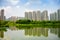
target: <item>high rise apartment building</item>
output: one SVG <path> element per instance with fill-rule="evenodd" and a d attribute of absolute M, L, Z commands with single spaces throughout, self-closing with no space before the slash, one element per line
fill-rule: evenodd
<path fill-rule="evenodd" d="M 25 12 L 25 18 L 28 19 L 28 12 Z"/>
<path fill-rule="evenodd" d="M 41 15 L 41 20 L 46 20 L 44 21 L 48 20 L 48 12 L 46 10 L 42 12 Z"/>
<path fill-rule="evenodd" d="M 41 20 L 41 13 L 38 9 L 37 14 L 37 21 Z"/>
<path fill-rule="evenodd" d="M 60 9 L 58 9 L 57 12 L 51 13 L 50 16 L 50 20 L 53 21 L 60 21 Z"/>
<path fill-rule="evenodd" d="M 59 22 L 60 20 L 60 9 L 58 9 L 57 11 L 58 17 Z"/>
<path fill-rule="evenodd" d="M 31 20 L 32 20 L 32 12 L 28 12 L 28 19 Z"/>
<path fill-rule="evenodd" d="M 32 20 L 36 21 L 37 19 L 37 15 L 36 11 L 33 11 L 32 14 Z"/>
<path fill-rule="evenodd" d="M 25 13 L 25 18 L 30 20 L 37 21 L 44 21 L 48 20 L 48 12 L 46 10 L 41 13 L 38 9 L 38 11 L 26 12 Z"/>
<path fill-rule="evenodd" d="M 5 20 L 4 11 L 4 9 L 1 9 L 0 12 L 0 20 Z"/>

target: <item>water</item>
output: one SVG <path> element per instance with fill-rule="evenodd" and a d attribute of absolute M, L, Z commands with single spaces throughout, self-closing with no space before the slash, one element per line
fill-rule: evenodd
<path fill-rule="evenodd" d="M 7 29 L 7 31 L 6 32 L 2 31 L 0 31 L 0 40 L 60 40 L 60 28 L 40 28 L 36 27 L 36 28 L 25 29 L 21 29 L 15 30 L 17 29 L 11 30 L 13 29 Z"/>

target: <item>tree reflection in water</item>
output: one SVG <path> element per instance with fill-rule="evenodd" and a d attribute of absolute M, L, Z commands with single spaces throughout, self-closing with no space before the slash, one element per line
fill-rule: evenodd
<path fill-rule="evenodd" d="M 4 27 L 0 27 L 0 38 L 2 38 L 3 40 L 4 36 L 4 32 L 8 30 Z"/>
<path fill-rule="evenodd" d="M 4 31 L 0 31 L 0 38 L 4 38 Z"/>

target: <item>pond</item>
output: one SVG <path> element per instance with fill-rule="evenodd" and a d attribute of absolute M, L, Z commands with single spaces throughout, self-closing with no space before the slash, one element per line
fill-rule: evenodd
<path fill-rule="evenodd" d="M 47 28 L 37 27 L 33 27 L 35 28 L 31 28 L 27 29 L 29 28 L 21 29 L 16 29 L 18 28 L 11 29 L 7 29 L 7 31 L 0 31 L 0 40 L 60 40 L 60 28 Z"/>

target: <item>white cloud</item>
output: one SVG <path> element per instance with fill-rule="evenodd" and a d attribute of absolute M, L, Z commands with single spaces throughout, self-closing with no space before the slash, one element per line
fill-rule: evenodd
<path fill-rule="evenodd" d="M 21 6 L 11 7 L 12 6 L 2 7 L 2 8 L 0 8 L 0 9 L 4 9 L 5 10 L 5 15 L 8 18 L 12 16 L 20 16 L 20 17 L 24 17 L 24 12 L 26 11 L 26 12 L 29 12 L 29 11 L 37 11 L 37 9 L 36 10 L 32 10 L 32 9 L 27 9 L 28 8 L 20 7 Z M 54 9 L 51 9 L 51 8 L 46 8 L 44 10 L 47 9 L 50 15 L 50 13 L 58 10 L 54 10 L 55 8 Z M 43 11 L 43 10 L 40 10 L 40 11 Z M 39 9 L 38 10 L 39 10 Z"/>
<path fill-rule="evenodd" d="M 6 0 L 9 2 L 13 5 L 14 5 L 18 4 L 19 0 Z"/>
<path fill-rule="evenodd" d="M 16 6 L 16 8 L 20 8 L 20 6 Z"/>
<path fill-rule="evenodd" d="M 41 0 L 29 0 L 29 2 L 34 3 L 41 3 Z"/>
<path fill-rule="evenodd" d="M 32 3 L 28 2 L 24 5 L 27 6 L 28 6 Z"/>
<path fill-rule="evenodd" d="M 18 6 L 14 7 L 9 6 L 5 7 L 0 8 L 0 9 L 4 9 L 6 11 L 4 12 L 6 17 L 8 18 L 12 16 L 24 17 L 24 13 L 25 9 L 26 8 Z"/>
<path fill-rule="evenodd" d="M 32 12 L 34 10 L 29 9 L 25 9 L 26 12 Z"/>
<path fill-rule="evenodd" d="M 39 0 L 30 0 L 26 3 L 25 4 L 24 6 L 28 6 L 34 4 L 35 4 L 39 5 L 43 3 Z"/>
<path fill-rule="evenodd" d="M 0 9 L 4 9 L 4 15 L 8 17 L 10 16 L 11 10 L 12 12 L 11 6 L 6 6 L 8 7 L 1 7 Z"/>

